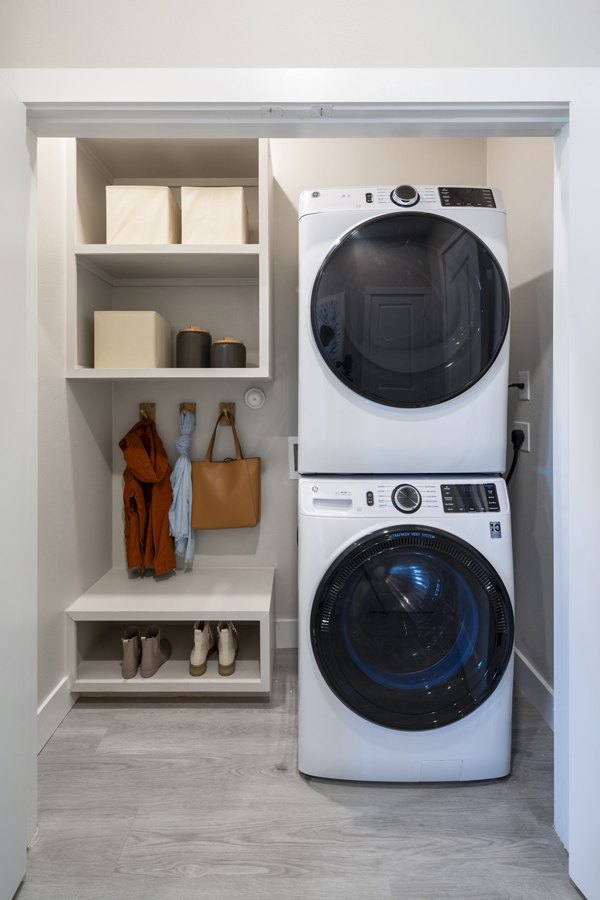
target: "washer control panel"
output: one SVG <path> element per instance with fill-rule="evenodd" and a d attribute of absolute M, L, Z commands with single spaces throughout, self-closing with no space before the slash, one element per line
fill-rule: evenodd
<path fill-rule="evenodd" d="M 490 482 L 489 483 L 465 484 L 442 484 L 441 489 L 443 508 L 445 513 L 499 512 L 500 508 L 496 483 Z"/>
<path fill-rule="evenodd" d="M 358 476 L 334 477 L 303 476 L 300 480 L 299 490 L 300 514 L 332 516 L 375 518 L 380 517 L 399 519 L 419 512 L 419 517 L 444 517 L 454 515 L 485 514 L 495 516 L 509 512 L 508 496 L 504 479 L 481 479 L 466 481 L 463 476 L 440 478 L 434 481 L 428 478 L 416 476 L 403 479 L 399 476 L 375 480 Z"/>

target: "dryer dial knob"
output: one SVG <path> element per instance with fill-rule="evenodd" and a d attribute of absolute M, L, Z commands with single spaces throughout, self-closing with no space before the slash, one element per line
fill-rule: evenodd
<path fill-rule="evenodd" d="M 393 489 L 391 498 L 392 502 L 396 509 L 403 513 L 408 514 L 416 512 L 421 505 L 422 499 L 420 493 L 413 485 L 407 484 L 400 484 Z"/>
<path fill-rule="evenodd" d="M 391 192 L 391 200 L 397 205 L 404 207 L 409 207 L 418 203 L 420 198 L 418 191 L 412 185 L 399 185 Z"/>

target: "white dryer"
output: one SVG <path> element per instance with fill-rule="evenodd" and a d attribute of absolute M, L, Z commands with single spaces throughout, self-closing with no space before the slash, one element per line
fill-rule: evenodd
<path fill-rule="evenodd" d="M 507 268 L 506 219 L 501 193 L 493 188 L 419 185 L 313 190 L 301 194 L 299 217 L 299 471 L 305 473 L 429 473 L 458 472 L 499 473 L 505 468 L 509 341 L 509 298 Z"/>
<path fill-rule="evenodd" d="M 510 772 L 514 632 L 511 527 L 508 497 L 504 480 L 454 476 L 443 478 L 301 478 L 299 485 L 299 768 L 304 774 L 336 779 L 401 782 L 478 780 L 502 777 Z"/>

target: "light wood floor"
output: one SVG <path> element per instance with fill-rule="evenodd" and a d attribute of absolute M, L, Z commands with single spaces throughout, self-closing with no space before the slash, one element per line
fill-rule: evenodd
<path fill-rule="evenodd" d="M 39 834 L 29 852 L 28 873 L 17 900 L 242 900 L 511 900 L 560 900 L 581 896 L 568 881 L 566 855 L 552 828 L 552 735 L 543 721 L 523 699 L 516 696 L 513 774 L 504 781 L 454 785 L 372 785 L 305 779 L 296 769 L 296 653 L 279 651 L 271 702 L 228 701 L 134 702 L 79 701 L 40 755 Z"/>

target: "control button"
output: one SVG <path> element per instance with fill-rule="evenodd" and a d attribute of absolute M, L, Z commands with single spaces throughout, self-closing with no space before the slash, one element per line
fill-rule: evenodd
<path fill-rule="evenodd" d="M 367 491 L 366 496 L 366 501 L 368 506 L 373 506 L 374 504 L 374 495 L 372 491 Z"/>
<path fill-rule="evenodd" d="M 393 505 L 401 512 L 408 514 L 416 512 L 421 505 L 421 496 L 419 492 L 413 485 L 407 484 L 401 484 L 394 488 L 391 497 Z"/>
<path fill-rule="evenodd" d="M 371 192 L 367 192 L 365 195 L 366 202 L 369 203 L 373 203 L 373 195 Z"/>
<path fill-rule="evenodd" d="M 488 508 L 490 512 L 500 512 L 500 506 L 495 483 L 490 484 L 485 484 L 484 486 Z"/>
<path fill-rule="evenodd" d="M 391 194 L 391 199 L 396 205 L 404 207 L 410 207 L 418 203 L 420 198 L 417 189 L 410 185 L 400 185 L 393 190 Z"/>

